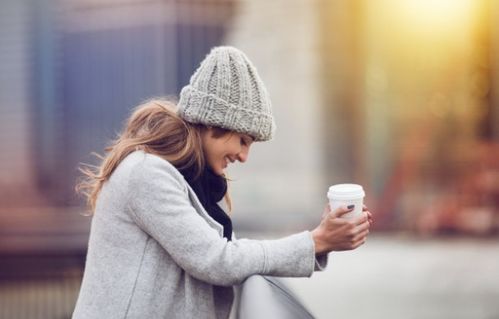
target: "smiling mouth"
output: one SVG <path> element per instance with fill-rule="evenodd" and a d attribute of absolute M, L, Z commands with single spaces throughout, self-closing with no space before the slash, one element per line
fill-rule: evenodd
<path fill-rule="evenodd" d="M 232 162 L 228 157 L 224 157 L 224 168 L 227 168 L 230 163 L 232 163 Z"/>

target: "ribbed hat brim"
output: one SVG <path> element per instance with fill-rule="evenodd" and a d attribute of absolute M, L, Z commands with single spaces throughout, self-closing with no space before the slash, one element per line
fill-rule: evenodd
<path fill-rule="evenodd" d="M 186 85 L 181 91 L 179 103 L 179 115 L 186 120 L 192 123 L 198 123 L 220 127 L 252 136 L 257 141 L 267 141 L 273 138 L 275 128 L 275 124 L 272 116 L 267 113 L 259 112 L 252 109 L 243 108 L 219 98 L 215 95 L 200 91 L 190 85 Z M 238 123 L 237 127 L 232 123 Z"/>

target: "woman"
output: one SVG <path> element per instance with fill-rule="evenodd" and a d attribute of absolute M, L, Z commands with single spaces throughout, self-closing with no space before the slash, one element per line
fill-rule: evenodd
<path fill-rule="evenodd" d="M 217 205 L 224 197 L 230 211 L 230 203 L 224 171 L 227 166 L 237 161 L 243 163 L 247 160 L 252 142 L 271 140 L 275 127 L 268 95 L 253 65 L 241 51 L 230 47 L 219 47 L 212 50 L 191 78 L 190 84 L 182 89 L 178 106 L 163 100 L 152 100 L 138 107 L 130 118 L 122 134 L 107 150 L 107 154 L 97 172 L 86 169 L 87 180 L 79 185 L 87 194 L 88 202 L 94 213 L 91 230 L 85 271 L 73 318 L 228 318 L 234 298 L 233 287 L 252 275 L 259 274 L 278 276 L 308 276 L 325 266 L 328 251 L 353 249 L 364 243 L 370 226 L 369 213 L 353 221 L 346 221 L 338 217 L 352 209 L 343 208 L 330 212 L 327 208 L 319 226 L 311 232 L 306 231 L 276 240 L 259 240 L 234 239 L 230 217 Z"/>

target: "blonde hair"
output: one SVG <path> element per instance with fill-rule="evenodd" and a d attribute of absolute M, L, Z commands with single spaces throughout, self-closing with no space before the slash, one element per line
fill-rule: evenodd
<path fill-rule="evenodd" d="M 78 169 L 84 174 L 82 181 L 76 185 L 76 192 L 84 195 L 92 213 L 95 209 L 97 198 L 104 184 L 124 158 L 131 153 L 139 149 L 161 157 L 169 162 L 179 170 L 194 167 L 195 176 L 199 176 L 204 168 L 205 162 L 202 147 L 201 133 L 207 129 L 204 125 L 187 122 L 177 115 L 177 108 L 176 104 L 165 99 L 151 99 L 136 107 L 129 118 L 123 131 L 105 150 L 106 155 L 104 157 L 94 153 L 102 160 L 100 166 L 93 166 L 85 164 Z M 229 131 L 215 127 L 213 137 L 225 135 Z M 232 208 L 230 196 L 227 191 L 225 199 L 229 212 Z"/>

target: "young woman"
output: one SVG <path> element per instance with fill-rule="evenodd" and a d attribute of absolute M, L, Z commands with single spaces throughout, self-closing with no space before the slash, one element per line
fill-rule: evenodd
<path fill-rule="evenodd" d="M 92 223 L 85 271 L 73 318 L 228 318 L 234 299 L 234 286 L 255 274 L 295 277 L 311 276 L 314 270 L 324 269 L 329 251 L 354 249 L 363 244 L 369 231 L 370 213 L 366 211 L 363 217 L 349 221 L 339 217 L 351 209 L 345 207 L 332 211 L 326 208 L 320 225 L 312 231 L 306 231 L 276 240 L 250 240 L 233 238 L 231 219 L 218 204 L 224 197 L 230 211 L 230 204 L 224 170 L 237 161 L 243 163 L 247 160 L 252 142 L 271 140 L 275 127 L 268 95 L 253 65 L 241 51 L 231 47 L 219 47 L 212 50 L 191 78 L 190 84 L 183 88 L 177 105 L 164 100 L 151 100 L 136 108 L 120 137 L 109 148 L 98 171 L 85 170 L 87 178 L 80 186 L 87 196 L 89 205 L 94 213 Z"/>

